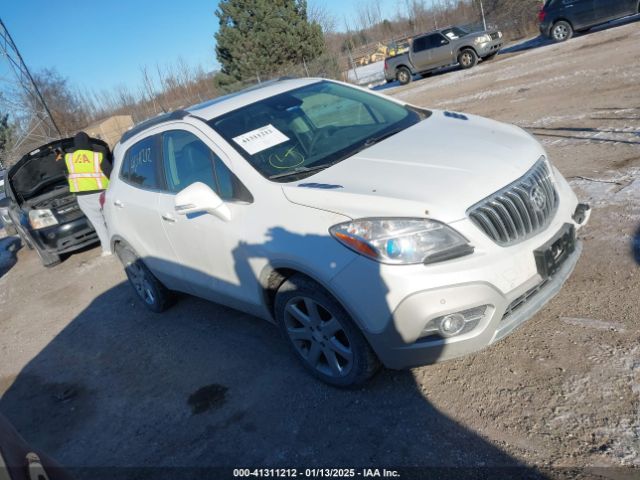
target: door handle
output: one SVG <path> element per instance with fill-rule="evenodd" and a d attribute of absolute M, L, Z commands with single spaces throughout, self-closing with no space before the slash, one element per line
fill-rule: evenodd
<path fill-rule="evenodd" d="M 176 221 L 175 217 L 172 215 L 167 213 L 162 215 L 161 214 L 161 218 L 166 221 L 168 222 L 175 223 Z"/>
<path fill-rule="evenodd" d="M 116 199 L 113 203 L 113 205 L 119 208 L 123 208 L 124 206 L 124 205 L 121 201 L 117 200 Z"/>

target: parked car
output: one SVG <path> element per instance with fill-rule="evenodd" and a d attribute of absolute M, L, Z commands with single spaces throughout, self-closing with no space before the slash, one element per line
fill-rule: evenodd
<path fill-rule="evenodd" d="M 543 35 L 559 42 L 564 41 L 572 37 L 575 32 L 583 32 L 588 30 L 592 27 L 615 19 L 634 14 L 640 13 L 640 2 L 636 0 L 546 0 L 538 16 L 540 30 Z"/>
<path fill-rule="evenodd" d="M 14 227 L 24 243 L 30 248 L 36 250 L 44 266 L 49 267 L 59 263 L 63 254 L 72 252 L 98 242 L 97 236 L 91 224 L 79 208 L 74 194 L 70 193 L 67 178 L 67 172 L 64 160 L 57 155 L 56 148 L 63 153 L 73 148 L 73 138 L 67 138 L 49 143 L 25 155 L 14 165 L 8 169 L 6 180 L 6 193 L 9 200 L 8 215 Z M 101 140 L 91 139 L 93 147 L 110 155 L 108 145 Z"/>
<path fill-rule="evenodd" d="M 449 27 L 414 37 L 408 52 L 394 57 L 386 58 L 384 66 L 385 78 L 387 82 L 397 80 L 403 85 L 409 83 L 414 75 L 418 74 L 425 75 L 439 68 L 458 63 L 462 69 L 470 68 L 476 65 L 479 59 L 488 60 L 496 56 L 503 44 L 501 31 L 485 31 L 470 33 L 458 27 Z"/>
<path fill-rule="evenodd" d="M 523 129 L 472 115 L 425 109 L 331 80 L 289 78 L 150 120 L 127 132 L 114 149 L 114 168 L 104 207 L 112 243 L 138 296 L 152 311 L 161 312 L 171 303 L 171 291 L 187 292 L 276 322 L 296 355 L 310 371 L 325 382 L 342 386 L 363 382 L 375 372 L 379 361 L 389 368 L 402 369 L 468 354 L 500 340 L 536 313 L 557 293 L 576 265 L 582 246 L 575 233 L 586 223 L 590 208 L 579 202 L 566 181 L 550 161 L 542 146 Z"/>

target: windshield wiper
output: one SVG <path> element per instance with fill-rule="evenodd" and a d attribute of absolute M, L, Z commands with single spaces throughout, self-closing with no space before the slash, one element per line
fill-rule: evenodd
<path fill-rule="evenodd" d="M 399 128 L 401 129 L 392 130 L 388 132 L 378 136 L 371 137 L 366 139 L 362 146 L 363 148 L 367 148 L 372 146 L 404 130 L 404 128 Z"/>
<path fill-rule="evenodd" d="M 334 163 L 330 163 L 326 164 L 320 165 L 313 167 L 301 167 L 296 169 L 292 171 L 282 173 L 274 175 L 267 177 L 271 180 L 289 177 L 290 176 L 294 176 L 306 173 L 311 172 L 322 170 L 330 167 Z"/>

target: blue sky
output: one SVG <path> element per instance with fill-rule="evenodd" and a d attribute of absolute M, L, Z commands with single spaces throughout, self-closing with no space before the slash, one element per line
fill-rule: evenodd
<path fill-rule="evenodd" d="M 53 66 L 75 86 L 95 90 L 110 89 L 123 84 L 136 89 L 140 82 L 140 66 L 145 65 L 155 68 L 156 64 L 164 65 L 176 62 L 180 56 L 190 65 L 201 64 L 207 71 L 216 68 L 214 34 L 217 29 L 217 19 L 214 14 L 217 4 L 216 0 L 40 0 L 5 0 L 0 15 L 22 54 L 29 68 L 35 71 Z M 361 0 L 309 0 L 310 4 L 321 4 L 337 18 L 337 28 L 344 29 L 344 18 L 352 19 Z M 383 7 L 391 15 L 398 0 L 382 0 Z"/>

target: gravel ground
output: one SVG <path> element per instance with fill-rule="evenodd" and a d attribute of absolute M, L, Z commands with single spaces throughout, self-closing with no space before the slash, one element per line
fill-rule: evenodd
<path fill-rule="evenodd" d="M 635 181 L 640 170 L 640 23 L 632 21 L 557 45 L 544 45 L 504 55 L 468 71 L 453 71 L 385 92 L 419 105 L 475 113 L 522 126 L 542 141 L 554 163 L 572 182 L 580 197 L 595 206 L 590 223 L 581 233 L 586 246 L 578 266 L 563 290 L 546 308 L 505 340 L 479 353 L 461 359 L 407 371 L 384 371 L 361 390 L 340 391 L 312 380 L 294 360 L 274 327 L 260 320 L 195 298 L 185 298 L 163 315 L 150 314 L 135 299 L 115 258 L 100 258 L 96 249 L 73 255 L 57 268 L 43 269 L 33 251 L 19 250 L 18 263 L 0 278 L 0 408 L 29 441 L 70 467 L 199 466 L 413 466 L 468 467 L 495 477 L 536 477 L 633 478 L 637 471 L 609 467 L 640 467 L 640 350 L 638 325 L 640 286 L 630 243 L 640 223 L 640 183 Z M 85 470 L 80 476 L 96 478 Z"/>

